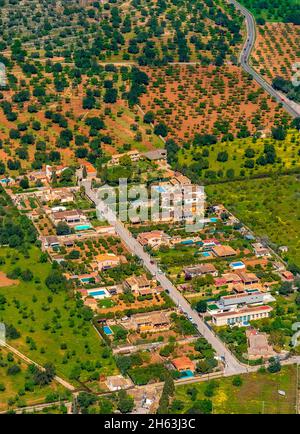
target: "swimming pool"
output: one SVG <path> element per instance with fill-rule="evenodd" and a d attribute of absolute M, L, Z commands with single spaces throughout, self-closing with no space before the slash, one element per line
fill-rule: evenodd
<path fill-rule="evenodd" d="M 103 326 L 103 330 L 106 335 L 112 335 L 113 333 L 113 332 L 109 326 Z"/>
<path fill-rule="evenodd" d="M 181 373 L 179 374 L 181 374 L 180 378 L 189 378 L 194 377 L 194 375 L 193 371 L 189 370 L 183 370 L 185 371 L 181 371 Z"/>
<path fill-rule="evenodd" d="M 89 277 L 85 277 L 80 279 L 82 283 L 83 282 L 84 283 L 89 282 L 95 278 Z"/>
<path fill-rule="evenodd" d="M 211 219 L 210 217 L 210 222 L 213 222 L 214 223 L 218 221 L 218 218 L 214 217 L 212 217 Z"/>
<path fill-rule="evenodd" d="M 90 290 L 89 295 L 94 297 L 97 296 L 101 296 L 106 294 L 106 291 L 102 290 L 99 290 L 95 291 L 91 291 Z"/>
<path fill-rule="evenodd" d="M 192 240 L 185 240 L 181 241 L 181 244 L 185 245 L 189 245 L 194 243 L 194 241 Z"/>
<path fill-rule="evenodd" d="M 161 193 L 165 193 L 166 191 L 166 189 L 161 186 L 158 186 L 155 188 L 157 192 Z"/>
<path fill-rule="evenodd" d="M 209 252 L 201 252 L 201 254 L 203 257 L 207 257 L 211 256 Z"/>
<path fill-rule="evenodd" d="M 87 225 L 78 225 L 73 228 L 78 231 L 89 229 L 92 227 L 90 224 L 85 224 Z"/>
<path fill-rule="evenodd" d="M 230 265 L 230 267 L 234 269 L 238 269 L 245 268 L 245 264 L 241 261 L 236 261 L 238 262 L 232 262 Z"/>

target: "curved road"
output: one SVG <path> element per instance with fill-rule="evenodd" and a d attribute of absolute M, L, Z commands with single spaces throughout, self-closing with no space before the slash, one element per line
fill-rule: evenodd
<path fill-rule="evenodd" d="M 90 180 L 81 180 L 82 178 L 78 171 L 78 177 L 80 185 L 84 186 L 87 197 L 95 204 L 98 210 L 110 224 L 114 226 L 116 231 L 119 236 L 127 246 L 130 251 L 140 258 L 144 266 L 161 285 L 163 289 L 168 291 L 170 297 L 173 301 L 188 317 L 196 326 L 201 335 L 210 343 L 215 350 L 217 355 L 224 361 L 225 367 L 225 375 L 241 374 L 247 372 L 247 367 L 238 361 L 230 351 L 226 347 L 222 341 L 213 333 L 199 316 L 197 312 L 192 309 L 191 306 L 153 260 L 147 252 L 145 252 L 142 246 L 133 236 L 124 225 L 121 221 L 117 220 L 114 212 L 98 197 L 96 192 L 92 189 Z"/>
<path fill-rule="evenodd" d="M 234 5 L 236 9 L 240 11 L 245 18 L 247 31 L 247 38 L 243 47 L 239 60 L 242 67 L 245 71 L 251 75 L 260 86 L 281 104 L 289 114 L 293 117 L 300 117 L 300 109 L 297 109 L 296 104 L 291 101 L 286 97 L 277 91 L 260 75 L 257 72 L 249 63 L 250 58 L 252 50 L 254 46 L 256 38 L 256 27 L 255 20 L 252 14 L 243 6 L 235 0 L 228 0 L 228 3 Z"/>

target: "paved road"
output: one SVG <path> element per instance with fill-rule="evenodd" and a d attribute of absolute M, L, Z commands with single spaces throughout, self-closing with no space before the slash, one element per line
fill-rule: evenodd
<path fill-rule="evenodd" d="M 156 279 L 160 283 L 164 290 L 167 290 L 171 298 L 178 307 L 182 309 L 192 322 L 194 322 L 202 336 L 213 346 L 218 356 L 225 360 L 225 373 L 229 375 L 247 372 L 247 368 L 236 359 L 231 352 L 227 349 L 223 343 L 208 327 L 195 311 L 191 307 L 191 306 L 167 277 L 159 268 L 157 264 L 153 262 L 149 254 L 145 252 L 142 246 L 116 217 L 113 211 L 108 208 L 103 201 L 98 198 L 96 192 L 91 189 L 91 181 L 85 180 L 79 181 L 84 187 L 87 195 L 96 205 L 98 209 L 109 223 L 114 226 L 117 233 L 131 252 L 138 256 L 142 261 L 144 266 Z M 77 173 L 78 179 L 82 177 Z"/>
<path fill-rule="evenodd" d="M 243 49 L 240 55 L 240 62 L 243 69 L 253 77 L 259 85 L 263 88 L 283 106 L 289 114 L 293 117 L 300 117 L 300 111 L 295 104 L 283 95 L 275 90 L 262 76 L 258 74 L 256 70 L 249 64 L 251 53 L 255 43 L 256 37 L 256 27 L 255 20 L 252 14 L 243 6 L 235 0 L 228 0 L 229 3 L 234 5 L 244 16 L 246 21 L 247 34 L 247 38 L 244 45 Z"/>

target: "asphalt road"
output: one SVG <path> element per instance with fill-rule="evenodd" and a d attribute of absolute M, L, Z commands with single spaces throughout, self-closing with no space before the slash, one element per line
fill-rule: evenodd
<path fill-rule="evenodd" d="M 191 306 L 153 260 L 147 252 L 145 252 L 141 244 L 134 238 L 121 221 L 117 220 L 114 212 L 107 207 L 105 203 L 98 198 L 96 192 L 91 189 L 91 181 L 84 180 L 79 182 L 85 189 L 86 194 L 96 205 L 98 209 L 109 223 L 114 226 L 117 233 L 126 245 L 130 251 L 139 257 L 145 267 L 160 284 L 164 290 L 168 291 L 170 297 L 173 301 L 186 315 L 196 326 L 201 335 L 212 345 L 215 350 L 217 355 L 223 359 L 225 364 L 225 375 L 230 375 L 247 372 L 247 367 L 239 362 L 225 346 L 223 342 L 213 333 L 199 316 L 197 312 L 192 309 Z"/>
<path fill-rule="evenodd" d="M 235 0 L 228 0 L 228 3 L 233 4 L 237 10 L 238 10 L 244 15 L 246 23 L 247 33 L 247 38 L 243 47 L 239 60 L 241 65 L 244 70 L 252 76 L 259 85 L 263 88 L 282 105 L 289 114 L 293 117 L 300 117 L 300 109 L 297 108 L 295 103 L 291 101 L 282 94 L 278 92 L 259 74 L 257 72 L 249 63 L 250 56 L 255 43 L 256 37 L 256 27 L 255 20 L 252 14 L 243 6 Z"/>

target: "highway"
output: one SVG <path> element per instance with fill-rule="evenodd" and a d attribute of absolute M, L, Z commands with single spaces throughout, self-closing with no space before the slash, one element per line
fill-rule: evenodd
<path fill-rule="evenodd" d="M 177 305 L 196 326 L 201 335 L 210 343 L 215 350 L 217 355 L 224 360 L 225 366 L 225 375 L 230 375 L 243 373 L 247 372 L 247 367 L 239 362 L 227 348 L 221 340 L 213 333 L 199 316 L 197 312 L 192 309 L 191 306 L 153 260 L 147 252 L 145 252 L 142 246 L 127 229 L 122 222 L 117 219 L 115 213 L 101 200 L 97 197 L 97 193 L 91 187 L 91 181 L 87 180 L 82 180 L 82 175 L 77 175 L 80 185 L 84 186 L 87 197 L 94 202 L 98 210 L 110 224 L 115 227 L 116 232 L 126 245 L 131 252 L 140 258 L 144 266 L 168 293 L 173 302 Z"/>
<path fill-rule="evenodd" d="M 239 60 L 241 65 L 244 70 L 252 76 L 259 85 L 282 105 L 289 114 L 293 117 L 300 117 L 300 109 L 298 109 L 297 105 L 282 94 L 278 92 L 259 74 L 257 72 L 249 63 L 250 58 L 252 50 L 255 44 L 256 36 L 256 25 L 255 20 L 252 14 L 243 6 L 235 0 L 228 0 L 228 3 L 233 4 L 237 10 L 238 10 L 244 15 L 246 23 L 247 34 L 247 38 L 244 44 Z"/>

